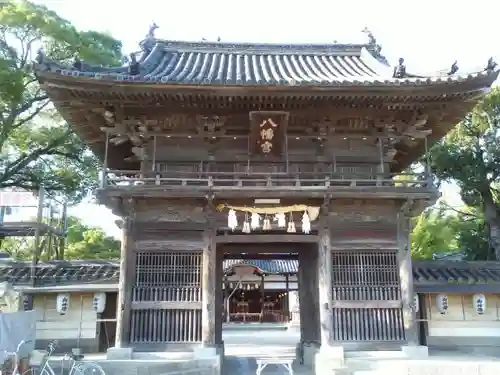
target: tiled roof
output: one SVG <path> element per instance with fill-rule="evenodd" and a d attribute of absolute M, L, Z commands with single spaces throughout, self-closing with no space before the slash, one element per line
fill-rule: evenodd
<path fill-rule="evenodd" d="M 231 271 L 235 267 L 239 265 L 251 265 L 259 269 L 259 271 L 264 273 L 271 274 L 292 274 L 298 272 L 298 260 L 243 260 L 229 259 L 224 261 L 223 267 L 225 272 Z"/>
<path fill-rule="evenodd" d="M 104 283 L 109 282 L 118 282 L 119 276 L 119 266 L 118 262 L 110 261 L 54 261 L 41 263 L 37 266 L 36 273 L 36 286 L 51 286 L 65 284 L 100 282 Z M 31 283 L 31 262 L 8 261 L 2 259 L 0 262 L 0 282 L 7 282 L 15 284 L 27 285 Z"/>
<path fill-rule="evenodd" d="M 486 262 L 438 261 L 419 261 L 413 262 L 413 275 L 416 292 L 500 292 L 500 262 L 494 261 Z M 55 261 L 38 264 L 36 275 L 37 286 L 48 286 L 85 283 L 117 283 L 119 276 L 119 263 L 114 261 Z M 226 272 L 236 265 L 241 264 L 252 265 L 269 274 L 277 273 L 281 274 L 286 273 L 292 274 L 298 272 L 298 260 L 237 260 L 231 259 L 224 261 L 224 268 Z M 31 273 L 30 262 L 19 262 L 0 259 L 0 283 L 5 281 L 19 285 L 29 285 L 31 280 Z"/>
<path fill-rule="evenodd" d="M 480 291 L 486 291 L 485 288 L 491 291 L 500 291 L 500 262 L 494 261 L 470 261 L 437 260 L 433 261 L 426 261 L 414 262 L 413 267 L 413 276 L 415 285 L 418 285 L 418 290 L 425 291 L 434 289 L 436 285 L 442 285 L 441 292 L 449 292 L 467 290 L 471 292 Z"/>
<path fill-rule="evenodd" d="M 392 78 L 393 70 L 376 53 L 371 44 L 291 45 L 264 44 L 196 43 L 173 41 L 156 41 L 154 47 L 138 61 L 139 65 L 137 74 L 130 74 L 128 67 L 111 68 L 95 67 L 83 64 L 79 69 L 63 66 L 47 60 L 36 66 L 39 73 L 47 72 L 67 76 L 129 82 L 144 82 L 191 85 L 253 85 L 278 86 L 282 85 L 297 86 L 346 86 L 371 85 L 387 86 L 420 85 L 464 81 L 482 77 L 492 77 L 492 83 L 498 74 L 495 70 L 463 75 L 439 75 L 431 77 Z"/>

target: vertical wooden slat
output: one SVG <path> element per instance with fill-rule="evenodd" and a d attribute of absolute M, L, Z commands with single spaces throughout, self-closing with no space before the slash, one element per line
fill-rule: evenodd
<path fill-rule="evenodd" d="M 201 252 L 160 251 L 162 252 L 136 252 L 136 276 L 132 295 L 135 302 L 148 302 L 152 301 L 167 302 L 201 302 L 201 290 L 200 280 L 201 266 Z M 149 343 L 153 344 L 164 343 L 192 343 L 201 341 L 201 310 L 185 309 L 140 309 L 132 311 L 130 339 L 132 343 L 141 344 Z"/>
<path fill-rule="evenodd" d="M 400 289 L 398 256 L 396 251 L 334 251 L 332 255 L 332 292 L 334 300 L 339 301 L 400 301 L 401 296 Z M 401 308 L 337 308 L 333 309 L 332 321 L 334 325 L 333 339 L 337 341 L 401 341 L 405 339 L 402 314 Z"/>

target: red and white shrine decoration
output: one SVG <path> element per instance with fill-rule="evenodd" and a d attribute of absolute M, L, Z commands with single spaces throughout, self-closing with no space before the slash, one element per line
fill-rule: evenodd
<path fill-rule="evenodd" d="M 281 207 L 240 207 L 224 205 L 220 205 L 217 210 L 221 211 L 228 208 L 228 227 L 234 232 L 239 226 L 239 221 L 238 214 L 244 219 L 241 227 L 241 231 L 247 234 L 259 229 L 266 231 L 272 230 L 273 227 L 282 229 L 286 228 L 287 233 L 296 233 L 297 231 L 293 215 L 301 217 L 301 229 L 303 233 L 308 234 L 311 232 L 311 222 L 318 218 L 320 208 L 303 205 L 296 205 Z"/>

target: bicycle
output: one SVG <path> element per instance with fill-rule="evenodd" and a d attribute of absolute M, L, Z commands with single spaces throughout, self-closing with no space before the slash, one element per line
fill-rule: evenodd
<path fill-rule="evenodd" d="M 61 361 L 71 360 L 71 366 L 68 375 L 106 375 L 101 366 L 97 362 L 83 361 L 84 357 L 83 355 L 66 354 Z M 50 364 L 49 359 L 57 347 L 57 341 L 50 342 L 48 346 L 47 353 L 41 362 L 39 371 L 32 367 L 20 374 L 18 370 L 19 354 L 20 348 L 29 341 L 21 341 L 17 348 L 16 353 L 13 353 L 16 360 L 16 364 L 12 375 L 57 375 Z"/>
<path fill-rule="evenodd" d="M 14 359 L 14 364 L 12 372 L 9 372 L 10 375 L 20 375 L 19 372 L 19 365 L 20 359 L 21 359 L 19 354 L 22 347 L 24 345 L 32 342 L 32 340 L 22 340 L 18 345 L 15 352 L 9 352 L 5 351 L 5 357 L 3 365 L 2 363 L 2 368 L 0 368 L 0 375 L 4 375 L 4 368 L 5 364 L 9 359 L 13 357 Z"/>

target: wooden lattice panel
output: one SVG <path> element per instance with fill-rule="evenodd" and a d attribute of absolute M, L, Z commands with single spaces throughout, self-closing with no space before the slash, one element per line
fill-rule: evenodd
<path fill-rule="evenodd" d="M 132 294 L 131 335 L 131 343 L 144 344 L 188 343 L 201 341 L 201 271 L 202 261 L 201 252 L 175 251 L 146 251 L 136 253 L 136 276 Z"/>
<path fill-rule="evenodd" d="M 405 339 L 405 334 L 401 309 L 384 308 L 372 309 L 364 308 L 354 309 L 334 309 L 333 314 L 333 341 L 401 341 Z"/>
<path fill-rule="evenodd" d="M 397 259 L 397 253 L 392 251 L 377 252 L 377 251 L 370 250 L 366 251 L 332 252 L 332 272 L 333 300 L 348 300 L 352 301 L 363 300 L 400 300 L 400 287 L 398 266 Z"/>
<path fill-rule="evenodd" d="M 201 310 L 177 309 L 154 309 L 148 310 L 144 310 L 136 310 L 132 311 L 131 324 L 131 343 L 136 344 L 180 343 L 201 342 Z"/>
<path fill-rule="evenodd" d="M 379 251 L 375 250 L 361 251 L 340 251 L 332 253 L 332 288 L 334 305 L 333 310 L 333 340 L 338 341 L 403 341 L 405 337 L 401 304 L 401 292 L 397 251 Z"/>

